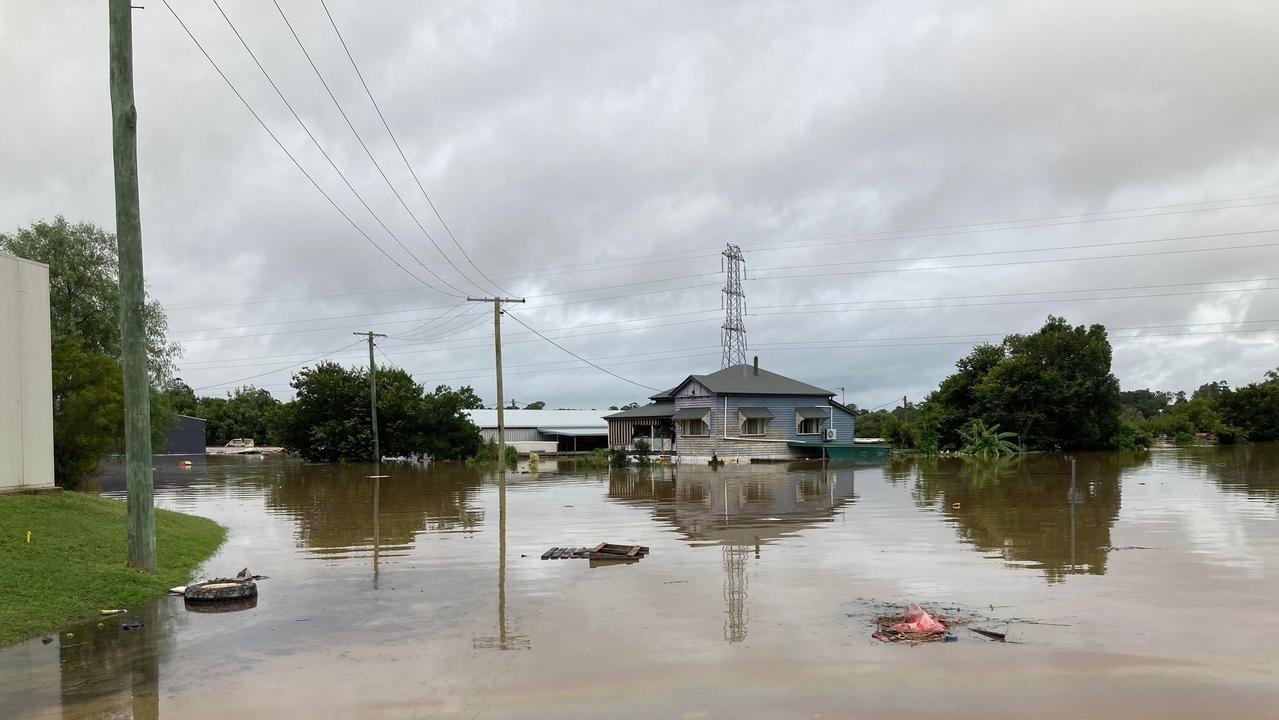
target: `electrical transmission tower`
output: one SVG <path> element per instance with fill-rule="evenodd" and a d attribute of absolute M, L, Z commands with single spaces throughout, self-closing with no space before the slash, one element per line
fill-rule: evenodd
<path fill-rule="evenodd" d="M 726 282 L 723 301 L 725 316 L 721 337 L 722 349 L 722 368 L 746 363 L 747 344 L 744 320 L 745 310 L 745 294 L 742 281 L 744 259 L 740 247 L 729 243 L 722 254 L 726 259 Z"/>

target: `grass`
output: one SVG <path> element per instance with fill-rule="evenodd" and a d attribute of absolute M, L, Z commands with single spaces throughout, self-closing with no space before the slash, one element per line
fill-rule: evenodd
<path fill-rule="evenodd" d="M 158 571 L 151 575 L 127 567 L 125 502 L 82 493 L 64 492 L 53 494 L 0 496 L 0 576 L 4 590 L 0 594 L 0 645 L 10 644 L 96 613 L 100 609 L 129 607 L 162 595 L 172 586 L 186 584 L 193 569 L 210 556 L 225 540 L 226 529 L 209 519 L 156 509 Z M 28 529 L 31 533 L 30 544 L 25 540 Z"/>

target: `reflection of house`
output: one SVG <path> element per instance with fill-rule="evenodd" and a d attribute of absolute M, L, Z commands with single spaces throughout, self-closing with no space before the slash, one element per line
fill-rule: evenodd
<path fill-rule="evenodd" d="M 654 517 L 673 526 L 693 546 L 720 546 L 724 574 L 723 595 L 725 602 L 724 639 L 732 644 L 746 640 L 749 622 L 749 558 L 760 558 L 761 547 L 832 520 L 842 507 L 855 502 L 855 469 L 848 467 L 836 469 L 805 463 L 791 469 L 775 465 L 717 470 L 694 467 L 673 468 L 658 467 L 635 473 L 620 470 L 610 477 L 608 498 L 653 506 Z"/>
<path fill-rule="evenodd" d="M 683 460 L 703 462 L 713 455 L 725 460 L 783 460 L 822 456 L 825 446 L 837 441 L 852 442 L 854 414 L 833 399 L 833 392 L 758 368 L 758 357 L 753 365 L 737 365 L 706 375 L 690 375 L 674 388 L 651 396 L 652 404 L 607 416 L 609 444 L 614 447 L 633 447 L 636 439 L 645 439 L 655 451 L 677 454 Z"/>
<path fill-rule="evenodd" d="M 521 454 L 536 453 L 581 452 L 607 447 L 607 425 L 596 410 L 525 410 L 509 409 L 504 411 L 505 441 L 508 446 L 513 446 Z M 497 439 L 497 409 L 479 409 L 464 411 L 479 428 L 484 442 Z"/>

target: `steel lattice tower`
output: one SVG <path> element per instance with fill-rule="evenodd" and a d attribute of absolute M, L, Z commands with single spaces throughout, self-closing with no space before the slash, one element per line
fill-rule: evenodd
<path fill-rule="evenodd" d="M 722 351 L 722 368 L 746 363 L 747 352 L 746 331 L 744 322 L 745 308 L 745 293 L 743 287 L 743 268 L 744 258 L 739 246 L 728 244 L 722 255 L 726 258 L 726 284 L 724 290 L 723 302 L 725 317 L 721 335 Z"/>

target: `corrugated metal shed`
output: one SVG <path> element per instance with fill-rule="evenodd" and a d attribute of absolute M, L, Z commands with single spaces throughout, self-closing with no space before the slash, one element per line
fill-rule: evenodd
<path fill-rule="evenodd" d="M 595 428 L 603 432 L 607 432 L 607 424 L 603 417 L 608 411 L 586 410 L 508 410 L 504 411 L 504 423 L 507 428 L 555 429 L 578 428 Z M 497 426 L 497 409 L 478 409 L 464 411 L 478 427 L 484 428 Z"/>

